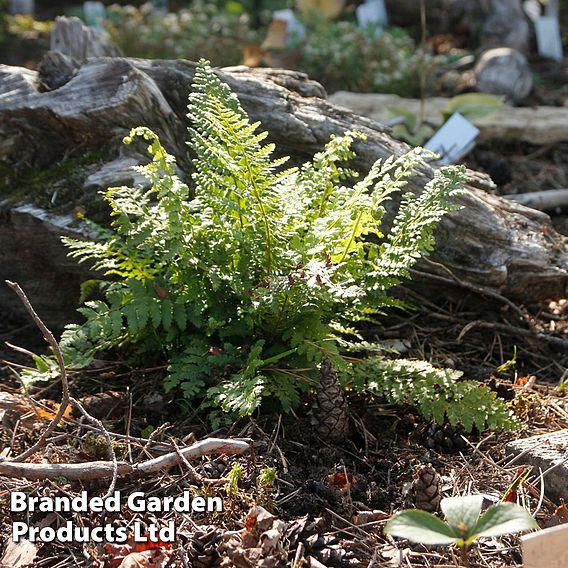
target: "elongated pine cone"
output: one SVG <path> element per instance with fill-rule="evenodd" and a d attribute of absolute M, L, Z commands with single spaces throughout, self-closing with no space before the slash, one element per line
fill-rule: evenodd
<path fill-rule="evenodd" d="M 327 442 L 334 443 L 344 440 L 349 435 L 349 412 L 348 403 L 334 367 L 330 360 L 323 359 L 320 370 L 320 381 L 311 410 L 311 423 L 320 437 Z"/>
<path fill-rule="evenodd" d="M 441 499 L 441 477 L 430 464 L 420 466 L 415 474 L 412 486 L 414 497 L 415 507 L 433 513 L 438 511 Z"/>
<path fill-rule="evenodd" d="M 192 568 L 212 568 L 220 565 L 220 557 L 217 549 L 221 539 L 222 535 L 221 531 L 217 527 L 201 526 L 191 535 L 191 539 L 186 551 L 189 564 Z"/>

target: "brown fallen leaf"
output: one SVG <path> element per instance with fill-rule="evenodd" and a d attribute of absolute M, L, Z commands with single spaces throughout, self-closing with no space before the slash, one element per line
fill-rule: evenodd
<path fill-rule="evenodd" d="M 545 524 L 545 528 L 549 528 L 555 526 L 568 523 L 568 506 L 563 501 L 560 506 L 558 506 L 553 515 L 549 518 Z"/>
<path fill-rule="evenodd" d="M 37 417 L 42 420 L 46 421 L 50 421 L 54 419 L 56 415 L 60 408 L 60 404 L 49 401 L 41 401 L 45 404 L 49 404 L 49 407 L 40 407 L 38 406 L 34 408 Z M 72 407 L 68 405 L 63 414 L 62 419 L 72 419 Z"/>
<path fill-rule="evenodd" d="M 19 419 L 27 415 L 33 420 L 33 415 L 34 409 L 29 399 L 19 394 L 12 393 L 5 391 L 7 392 L 0 392 L 0 421 L 9 420 L 9 422 L 14 423 Z"/>
<path fill-rule="evenodd" d="M 265 54 L 265 51 L 259 43 L 255 43 L 243 46 L 243 64 L 249 67 L 254 68 L 260 66 Z"/>

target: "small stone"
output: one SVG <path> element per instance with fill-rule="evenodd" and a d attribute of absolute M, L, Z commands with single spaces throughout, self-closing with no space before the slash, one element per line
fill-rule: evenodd
<path fill-rule="evenodd" d="M 557 432 L 536 436 L 530 438 L 509 442 L 506 446 L 506 455 L 513 456 L 526 452 L 514 465 L 526 464 L 533 466 L 535 472 L 544 472 L 553 466 L 557 466 L 545 475 L 544 481 L 545 495 L 554 501 L 568 500 L 568 428 Z"/>
<path fill-rule="evenodd" d="M 526 58 L 523 54 L 513 48 L 499 48 L 486 51 L 479 60 L 474 70 L 476 89 L 481 92 L 502 95 L 515 102 L 523 99 L 529 95 L 533 87 L 533 76 Z"/>

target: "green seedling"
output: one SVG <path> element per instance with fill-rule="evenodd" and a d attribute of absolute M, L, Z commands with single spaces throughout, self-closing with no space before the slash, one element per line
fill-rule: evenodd
<path fill-rule="evenodd" d="M 514 348 L 513 357 L 505 362 L 499 366 L 496 369 L 498 373 L 503 373 L 516 366 L 517 362 L 517 347 L 515 344 Z"/>
<path fill-rule="evenodd" d="M 444 545 L 455 544 L 460 549 L 463 566 L 469 567 L 468 551 L 474 541 L 480 537 L 495 537 L 539 528 L 536 521 L 523 507 L 513 503 L 502 503 L 492 506 L 481 515 L 483 495 L 469 495 L 471 496 L 455 497 L 442 499 L 441 507 L 446 519 L 446 523 L 434 515 L 421 510 L 414 509 L 402 511 L 391 518 L 385 526 L 384 532 L 392 536 L 398 536 L 417 543 L 429 545 Z"/>

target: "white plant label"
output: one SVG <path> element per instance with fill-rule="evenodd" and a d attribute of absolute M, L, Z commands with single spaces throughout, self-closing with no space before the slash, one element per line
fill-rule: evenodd
<path fill-rule="evenodd" d="M 83 5 L 83 11 L 85 19 L 85 23 L 89 26 L 99 29 L 103 29 L 103 21 L 105 17 L 105 8 L 103 3 L 98 1 L 86 1 Z"/>
<path fill-rule="evenodd" d="M 559 21 L 557 16 L 547 16 L 540 16 L 535 23 L 535 27 L 538 51 L 542 57 L 549 58 L 558 61 L 563 61 L 563 52 Z"/>
<path fill-rule="evenodd" d="M 568 553 L 566 549 L 568 541 L 568 524 L 563 524 L 558 526 L 543 530 L 523 536 L 522 539 L 523 567 L 528 568 L 568 568 Z"/>
<path fill-rule="evenodd" d="M 475 140 L 479 134 L 479 129 L 466 119 L 459 113 L 454 113 L 434 135 L 427 143 L 424 147 L 441 156 L 439 162 L 442 164 L 449 164 L 456 163 L 474 147 Z"/>
<path fill-rule="evenodd" d="M 384 27 L 388 25 L 388 18 L 387 11 L 384 0 L 367 0 L 357 8 L 356 13 L 357 20 L 360 28 L 365 28 L 370 25 L 377 25 L 381 27 Z"/>
<path fill-rule="evenodd" d="M 10 0 L 10 14 L 29 14 L 34 15 L 35 4 L 34 0 Z"/>
<path fill-rule="evenodd" d="M 166 15 L 168 12 L 168 0 L 152 0 L 152 5 L 155 11 L 162 15 Z"/>
<path fill-rule="evenodd" d="M 289 9 L 282 9 L 274 11 L 272 15 L 274 20 L 286 21 L 287 25 L 288 41 L 289 41 L 295 37 L 301 39 L 305 37 L 305 28 L 302 23 L 298 21 L 293 10 Z"/>

